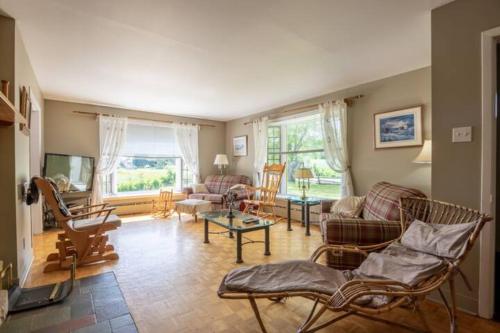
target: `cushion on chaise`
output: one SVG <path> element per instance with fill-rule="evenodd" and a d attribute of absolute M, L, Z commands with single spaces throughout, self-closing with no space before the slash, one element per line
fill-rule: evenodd
<path fill-rule="evenodd" d="M 302 260 L 293 260 L 279 263 L 266 264 L 240 268 L 235 269 L 228 273 L 225 279 L 225 285 L 229 290 L 241 292 L 267 292 L 306 291 L 323 293 L 330 295 L 334 293 L 347 279 L 342 271 L 336 270 L 310 261 Z"/>

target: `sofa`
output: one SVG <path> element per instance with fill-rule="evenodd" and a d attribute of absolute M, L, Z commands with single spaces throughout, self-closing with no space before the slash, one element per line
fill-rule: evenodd
<path fill-rule="evenodd" d="M 330 213 L 334 201 L 326 200 L 321 202 L 321 212 L 320 223 L 322 236 L 325 244 L 345 245 L 350 244 L 363 246 L 383 243 L 397 238 L 401 235 L 400 208 L 400 199 L 407 197 L 427 197 L 421 191 L 385 182 L 379 182 L 373 186 L 367 194 L 362 208 L 362 212 L 359 218 L 350 218 L 340 217 L 339 215 Z M 327 256 L 328 265 L 334 268 L 344 270 L 351 270 L 357 268 L 364 259 L 364 256 L 354 253 L 345 253 L 341 256 L 337 256 L 329 253 Z"/>
<path fill-rule="evenodd" d="M 204 182 L 207 188 L 208 192 L 198 193 L 194 193 L 193 187 L 187 187 L 183 189 L 183 191 L 189 199 L 198 199 L 210 201 L 216 210 L 225 207 L 225 195 L 228 189 L 237 184 L 252 185 L 251 179 L 249 177 L 242 175 L 208 175 Z M 234 203 L 237 208 L 241 201 L 247 198 L 247 193 L 244 189 L 236 190 L 237 194 L 236 200 Z"/>

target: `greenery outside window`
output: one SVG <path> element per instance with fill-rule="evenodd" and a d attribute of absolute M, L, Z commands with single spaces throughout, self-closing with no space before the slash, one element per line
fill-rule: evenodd
<path fill-rule="evenodd" d="M 318 113 L 314 113 L 306 116 L 288 119 L 272 123 L 268 128 L 268 163 L 278 163 L 287 162 L 287 167 L 280 193 L 285 194 L 290 194 L 301 195 L 301 190 L 298 185 L 298 181 L 294 177 L 295 170 L 300 167 L 312 168 L 315 178 L 310 180 L 310 188 L 307 193 L 310 196 L 325 198 L 336 198 L 340 197 L 340 192 L 341 176 L 329 167 L 325 157 L 321 128 L 320 118 Z"/>
<path fill-rule="evenodd" d="M 175 140 L 174 128 L 151 122 L 130 122 L 127 128 L 127 136 L 125 145 L 119 158 L 118 165 L 115 171 L 107 177 L 106 181 L 103 185 L 103 193 L 110 195 L 145 194 L 158 192 L 160 188 L 172 188 L 177 191 L 192 183 L 192 175 L 183 162 Z"/>

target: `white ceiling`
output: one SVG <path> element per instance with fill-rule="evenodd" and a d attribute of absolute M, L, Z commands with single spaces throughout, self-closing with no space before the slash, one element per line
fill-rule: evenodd
<path fill-rule="evenodd" d="M 0 0 L 0 7 L 17 20 L 34 69 L 46 98 L 113 106 L 155 112 L 219 120 L 230 120 L 358 84 L 430 65 L 430 10 L 450 0 L 165 0 Z"/>

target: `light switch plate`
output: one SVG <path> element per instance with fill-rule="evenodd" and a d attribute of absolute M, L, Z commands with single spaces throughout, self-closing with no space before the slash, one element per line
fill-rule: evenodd
<path fill-rule="evenodd" d="M 468 126 L 469 127 L 461 127 L 453 128 L 452 133 L 452 141 L 453 143 L 466 142 L 471 142 L 472 140 L 472 127 Z"/>

